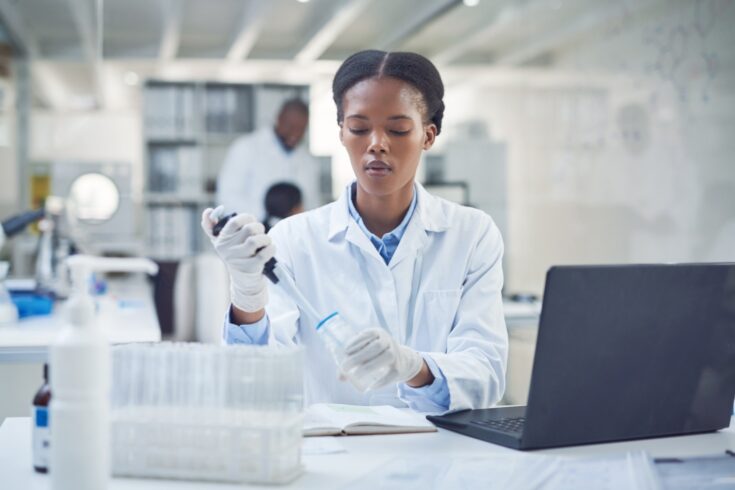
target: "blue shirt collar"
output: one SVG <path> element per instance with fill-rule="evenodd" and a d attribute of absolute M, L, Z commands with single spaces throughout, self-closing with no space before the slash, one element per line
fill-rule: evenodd
<path fill-rule="evenodd" d="M 400 241 L 403 236 L 416 207 L 417 201 L 417 193 L 414 185 L 413 196 L 409 208 L 400 224 L 393 230 L 385 234 L 380 238 L 368 230 L 363 221 L 355 206 L 354 201 L 356 197 L 356 189 L 357 183 L 353 181 L 350 191 L 350 198 L 348 202 L 350 216 L 353 218 L 363 232 L 370 240 L 373 245 L 384 260 L 388 265 Z"/>

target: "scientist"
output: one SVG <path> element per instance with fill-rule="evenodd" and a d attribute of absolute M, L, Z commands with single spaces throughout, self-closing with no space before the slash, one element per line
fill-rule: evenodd
<path fill-rule="evenodd" d="M 356 179 L 336 202 L 280 221 L 267 236 L 252 216 L 242 214 L 229 221 L 217 238 L 212 237 L 212 209 L 204 211 L 201 223 L 230 272 L 232 305 L 223 331 L 226 343 L 302 345 L 305 349 L 305 391 L 307 403 L 390 404 L 425 412 L 491 407 L 503 396 L 508 344 L 501 299 L 503 242 L 497 226 L 486 213 L 431 196 L 414 178 L 423 151 L 430 149 L 441 131 L 444 89 L 439 73 L 430 61 L 415 53 L 389 53 L 369 49 L 350 56 L 337 71 L 332 84 L 340 139 L 349 156 Z M 274 255 L 319 312 L 325 315 L 338 310 L 343 318 L 361 331 L 347 346 L 347 356 L 338 368 L 315 330 L 316 319 L 306 317 L 278 287 L 266 284 L 262 265 Z M 340 372 L 354 369 L 355 380 L 388 369 L 379 389 L 362 393 L 340 379 Z"/>
<path fill-rule="evenodd" d="M 301 144 L 308 124 L 308 106 L 300 99 L 292 99 L 285 102 L 279 110 L 275 126 L 263 128 L 243 136 L 236 140 L 228 151 L 217 181 L 217 201 L 227 208 L 259 217 L 264 215 L 263 203 L 267 189 L 277 182 L 287 181 L 292 182 L 299 186 L 304 195 L 305 206 L 310 209 L 319 203 L 319 168 L 317 162 Z"/>

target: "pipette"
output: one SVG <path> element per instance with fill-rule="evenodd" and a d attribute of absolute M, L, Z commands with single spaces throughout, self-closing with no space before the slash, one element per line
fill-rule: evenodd
<path fill-rule="evenodd" d="M 275 257 L 273 257 L 265 263 L 263 273 L 272 283 L 280 286 L 296 303 L 304 313 L 312 317 L 316 326 L 324 317 L 324 315 L 320 315 L 298 288 L 289 274 L 284 271 L 279 265 Z M 238 214 L 236 213 L 231 213 L 219 219 L 213 228 L 212 232 L 214 236 L 218 236 L 221 231 L 229 220 Z"/>
<path fill-rule="evenodd" d="M 298 288 L 289 274 L 284 271 L 274 257 L 265 263 L 263 273 L 270 281 L 279 286 L 294 300 L 301 311 L 313 318 L 315 328 L 335 360 L 337 366 L 341 366 L 345 357 L 345 349 L 351 341 L 359 332 L 353 325 L 344 321 L 336 311 L 325 316 L 319 314 Z M 365 392 L 380 386 L 383 378 L 388 372 L 390 368 L 386 366 L 359 377 L 355 375 L 358 365 L 344 373 L 358 391 Z M 213 228 L 213 235 L 218 236 L 225 224 L 238 213 L 232 213 L 219 219 Z"/>

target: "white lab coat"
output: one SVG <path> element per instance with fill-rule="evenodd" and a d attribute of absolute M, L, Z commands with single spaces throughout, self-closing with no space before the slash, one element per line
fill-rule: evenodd
<path fill-rule="evenodd" d="M 391 334 L 407 346 L 431 356 L 447 380 L 450 397 L 449 410 L 489 407 L 498 402 L 504 393 L 508 342 L 501 297 L 503 244 L 499 230 L 490 217 L 482 211 L 458 205 L 431 195 L 418 184 L 417 206 L 395 253 L 388 266 L 348 212 L 349 186 L 339 200 L 315 210 L 288 218 L 278 223 L 270 232 L 279 262 L 293 277 L 298 287 L 321 315 L 337 310 L 345 320 L 361 329 L 382 326 L 367 288 L 371 284 Z M 270 300 L 266 308 L 270 323 L 269 344 L 302 344 L 305 349 L 305 395 L 307 403 L 327 402 L 405 406 L 395 385 L 364 394 L 357 391 L 348 383 L 339 381 L 337 368 L 314 328 L 314 321 L 306 318 L 278 286 L 269 284 Z M 409 314 L 413 315 L 413 328 L 408 332 Z"/>
<path fill-rule="evenodd" d="M 319 170 L 317 161 L 300 145 L 290 153 L 285 151 L 271 127 L 266 127 L 241 137 L 236 140 L 228 151 L 217 181 L 217 203 L 224 205 L 227 210 L 251 214 L 259 220 L 264 219 L 264 197 L 269 187 L 278 182 L 292 182 L 301 188 L 305 209 L 311 209 L 319 204 Z"/>

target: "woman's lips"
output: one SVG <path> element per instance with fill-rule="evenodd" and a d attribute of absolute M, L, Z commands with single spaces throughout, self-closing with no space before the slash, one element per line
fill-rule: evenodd
<path fill-rule="evenodd" d="M 392 172 L 392 168 L 387 163 L 378 160 L 374 160 L 365 165 L 365 171 L 368 176 L 375 177 L 384 177 Z"/>

